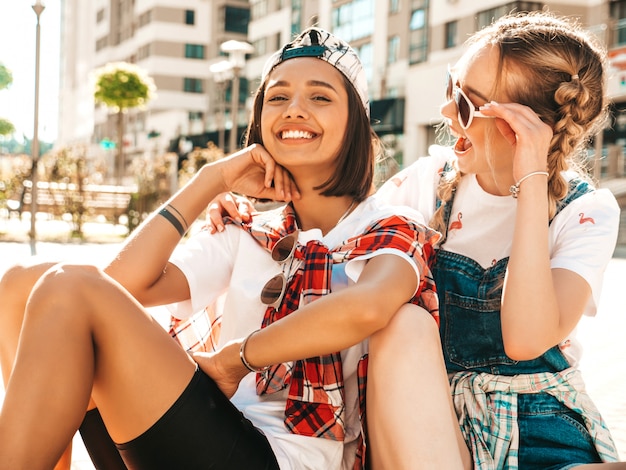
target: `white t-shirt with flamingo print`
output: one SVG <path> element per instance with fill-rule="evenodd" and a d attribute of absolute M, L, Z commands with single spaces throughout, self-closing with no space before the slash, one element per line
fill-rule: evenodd
<path fill-rule="evenodd" d="M 590 284 L 592 296 L 585 310 L 585 315 L 595 315 L 600 295 L 604 271 L 613 253 L 618 233 L 620 209 L 612 193 L 607 189 L 597 189 L 574 200 L 555 217 L 549 228 L 549 245 L 552 268 L 563 268 L 577 273 Z M 448 229 L 448 236 L 443 246 L 447 250 L 469 257 L 485 268 L 510 254 L 517 206 L 517 201 L 510 196 L 495 196 L 482 190 L 474 175 L 466 175 L 460 181 L 453 204 Z M 428 221 L 435 211 L 437 185 L 441 169 L 452 156 L 450 149 L 433 145 L 430 150 L 431 155 L 423 157 L 391 178 L 377 191 L 377 197 L 396 205 L 407 205 L 420 211 Z M 580 355 L 578 344 L 573 340 L 573 335 L 561 345 L 571 363 L 576 363 Z M 564 174 L 568 181 L 576 176 L 572 171 Z"/>

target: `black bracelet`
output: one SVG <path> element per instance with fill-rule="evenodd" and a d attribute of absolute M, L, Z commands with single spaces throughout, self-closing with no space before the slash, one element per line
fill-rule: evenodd
<path fill-rule="evenodd" d="M 180 221 L 169 211 L 168 212 L 167 208 L 162 208 L 159 212 L 159 214 L 169 221 L 174 227 L 177 230 L 182 238 L 185 234 L 185 230 L 182 225 Z"/>
<path fill-rule="evenodd" d="M 169 204 L 167 204 L 167 208 L 168 207 L 175 211 L 185 224 L 185 229 L 189 229 L 189 225 L 184 217 L 173 205 Z"/>

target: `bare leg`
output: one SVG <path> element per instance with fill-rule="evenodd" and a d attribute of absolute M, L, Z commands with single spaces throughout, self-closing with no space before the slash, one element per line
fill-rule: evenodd
<path fill-rule="evenodd" d="M 0 297 L 2 301 L 0 305 L 0 364 L 5 387 L 11 374 L 27 301 L 33 287 L 43 273 L 53 266 L 52 262 L 30 266 L 17 265 L 7 270 L 0 281 Z"/>
<path fill-rule="evenodd" d="M 19 468 L 50 468 L 57 461 L 81 422 L 91 393 L 115 442 L 124 442 L 133 439 L 149 428 L 173 403 L 188 384 L 195 370 L 193 361 L 121 286 L 97 269 L 85 266 L 60 266 L 47 272 L 32 292 L 26 311 L 17 355 L 0 416 L 0 469 Z"/>
<path fill-rule="evenodd" d="M 7 385 L 12 371 L 27 300 L 34 285 L 43 273 L 53 266 L 52 262 L 33 265 L 16 265 L 5 272 L 0 282 L 0 300 L 2 298 L 0 316 L 0 364 L 4 385 Z M 53 470 L 69 470 L 71 465 L 71 440 L 66 450 Z"/>
<path fill-rule="evenodd" d="M 54 467 L 54 470 L 64 470 L 68 469 L 69 470 L 71 467 L 71 458 L 72 444 L 70 441 L 70 443 L 57 463 Z"/>
<path fill-rule="evenodd" d="M 428 312 L 416 306 L 407 304 L 398 311 L 387 327 L 371 336 L 367 388 L 367 420 L 373 469 L 426 469 L 441 468 L 449 469 L 472 468 L 469 452 L 462 437 L 452 404 L 450 389 L 443 359 L 437 326 Z"/>

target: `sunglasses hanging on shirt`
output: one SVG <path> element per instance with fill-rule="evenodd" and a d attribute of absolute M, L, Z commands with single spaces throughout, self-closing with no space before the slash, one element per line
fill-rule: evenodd
<path fill-rule="evenodd" d="M 272 277 L 264 286 L 260 295 L 262 304 L 278 309 L 284 297 L 287 284 L 287 279 L 291 271 L 299 232 L 295 231 L 280 239 L 274 246 L 271 253 L 272 259 L 283 266 L 283 272 Z M 284 268 L 288 264 L 286 275 Z"/>

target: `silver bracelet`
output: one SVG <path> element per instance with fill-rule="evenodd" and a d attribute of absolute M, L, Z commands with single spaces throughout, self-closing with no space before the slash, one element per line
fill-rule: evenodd
<path fill-rule="evenodd" d="M 513 198 L 517 198 L 520 192 L 520 184 L 526 179 L 536 175 L 543 175 L 547 177 L 549 176 L 549 173 L 545 171 L 535 171 L 537 172 L 532 172 L 528 174 L 523 177 L 513 185 L 509 189 L 511 194 Z"/>
<path fill-rule="evenodd" d="M 240 347 L 239 354 L 242 363 L 249 371 L 254 372 L 262 372 L 270 368 L 272 366 L 265 366 L 260 368 L 256 368 L 251 365 L 247 360 L 245 356 L 245 348 L 248 341 L 252 336 L 261 329 L 257 329 L 249 334 L 243 341 Z"/>

